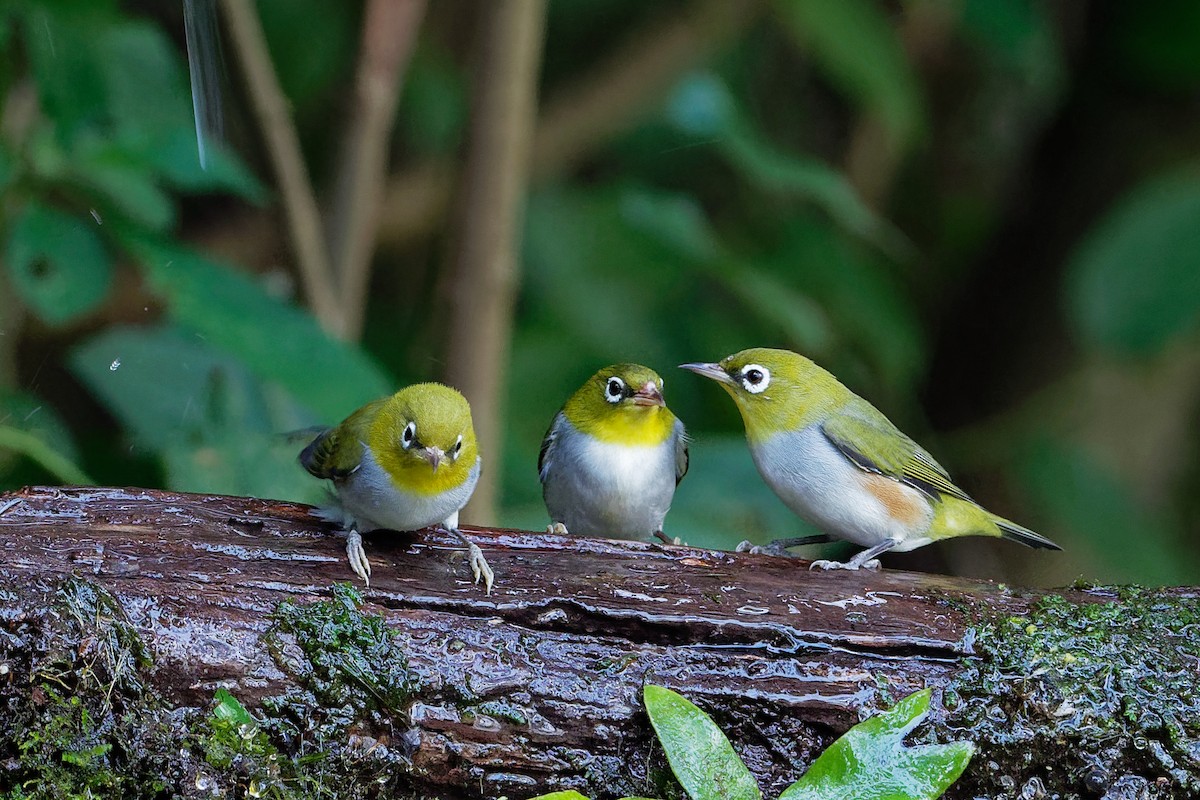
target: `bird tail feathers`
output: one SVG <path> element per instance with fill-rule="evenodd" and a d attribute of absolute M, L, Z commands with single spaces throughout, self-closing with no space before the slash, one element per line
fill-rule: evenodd
<path fill-rule="evenodd" d="M 1030 547 L 1039 549 L 1062 550 L 1060 546 L 1047 538 L 1031 530 L 1003 518 L 995 517 L 993 520 L 999 529 L 1002 537 Z"/>

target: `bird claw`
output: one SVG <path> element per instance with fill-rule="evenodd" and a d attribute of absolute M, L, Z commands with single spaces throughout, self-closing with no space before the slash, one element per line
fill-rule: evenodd
<path fill-rule="evenodd" d="M 879 559 L 872 559 L 861 564 L 857 564 L 852 561 L 848 562 L 842 562 L 821 559 L 823 560 L 815 560 L 810 563 L 809 569 L 836 570 L 844 570 L 855 571 L 862 569 L 877 571 L 881 568 L 881 563 Z"/>
<path fill-rule="evenodd" d="M 468 559 L 476 585 L 482 579 L 484 583 L 486 595 L 490 595 L 494 582 L 494 572 L 486 560 L 478 546 L 473 543 L 468 542 Z"/>
<path fill-rule="evenodd" d="M 757 555 L 767 554 L 768 552 L 764 547 L 753 543 L 749 540 L 743 540 L 737 544 L 734 550 L 737 553 L 745 553 Z"/>
<path fill-rule="evenodd" d="M 555 522 L 546 527 L 546 534 L 564 536 L 569 535 L 569 531 L 563 522 Z"/>
<path fill-rule="evenodd" d="M 369 588 L 369 580 L 371 572 L 370 564 L 363 547 L 361 534 L 355 530 L 349 530 L 347 534 L 346 551 L 350 567 L 354 573 L 364 581 L 365 585 Z"/>

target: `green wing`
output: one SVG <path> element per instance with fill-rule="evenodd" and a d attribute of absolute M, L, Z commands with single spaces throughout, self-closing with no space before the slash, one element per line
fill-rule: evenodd
<path fill-rule="evenodd" d="M 917 489 L 933 499 L 947 495 L 970 501 L 970 497 L 953 483 L 947 471 L 927 452 L 897 428 L 880 412 L 864 400 L 855 396 L 840 412 L 822 424 L 822 431 L 828 440 L 853 463 L 861 469 L 894 478 Z"/>
<path fill-rule="evenodd" d="M 358 469 L 362 458 L 362 443 L 365 439 L 369 423 L 380 406 L 386 402 L 386 398 L 367 405 L 357 411 L 338 426 L 324 430 L 299 454 L 300 464 L 315 477 L 334 480 L 343 479 Z"/>

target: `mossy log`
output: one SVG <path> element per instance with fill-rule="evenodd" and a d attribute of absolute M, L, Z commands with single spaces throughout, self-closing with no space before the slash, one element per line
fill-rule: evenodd
<path fill-rule="evenodd" d="M 809 572 L 801 561 L 673 546 L 468 528 L 497 573 L 491 596 L 473 584 L 454 538 L 440 531 L 366 536 L 374 573 L 360 595 L 335 585 L 350 581 L 341 537 L 297 504 L 135 489 L 33 488 L 0 499 L 0 795 L 200 796 L 519 798 L 570 787 L 597 798 L 676 795 L 639 700 L 644 683 L 662 684 L 686 695 L 716 718 L 770 799 L 799 776 L 823 748 L 858 720 L 925 686 L 934 687 L 934 711 L 912 741 L 973 740 L 979 752 L 949 797 L 1182 797 L 1200 794 L 1200 605 L 1195 590 L 1073 588 L 1054 592 L 1020 591 L 985 582 L 906 572 Z"/>

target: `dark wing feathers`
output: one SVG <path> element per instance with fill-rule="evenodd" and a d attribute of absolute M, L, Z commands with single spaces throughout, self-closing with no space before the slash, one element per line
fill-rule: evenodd
<path fill-rule="evenodd" d="M 557 436 L 558 429 L 564 418 L 560 411 L 554 418 L 542 441 L 538 459 L 538 472 L 540 481 L 544 483 L 547 476 L 547 470 L 552 462 L 553 449 Z"/>
<path fill-rule="evenodd" d="M 970 497 L 953 483 L 948 473 L 931 455 L 898 429 L 880 412 L 860 398 L 856 398 L 843 411 L 822 423 L 822 431 L 828 440 L 849 460 L 861 469 L 896 479 L 936 500 L 942 494 L 970 501 Z"/>
<path fill-rule="evenodd" d="M 677 421 L 676 426 L 675 456 L 676 474 L 676 486 L 678 486 L 689 469 L 690 458 L 688 446 L 689 442 L 688 437 L 681 423 Z"/>

